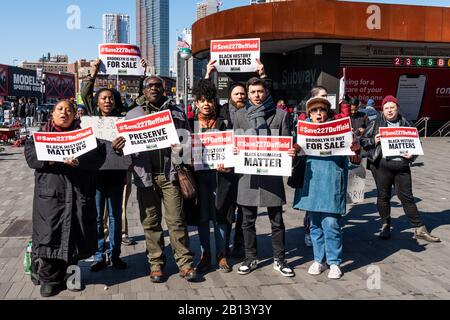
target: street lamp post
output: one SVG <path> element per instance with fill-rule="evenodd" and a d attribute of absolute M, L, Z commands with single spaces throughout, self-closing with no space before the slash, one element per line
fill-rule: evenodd
<path fill-rule="evenodd" d="M 192 52 L 190 48 L 180 48 L 180 57 L 185 60 L 185 64 L 184 71 L 185 75 L 184 84 L 184 92 L 185 98 L 184 97 L 185 108 L 185 112 L 187 116 L 188 112 L 188 87 L 189 83 L 188 66 L 188 61 L 192 56 Z"/>

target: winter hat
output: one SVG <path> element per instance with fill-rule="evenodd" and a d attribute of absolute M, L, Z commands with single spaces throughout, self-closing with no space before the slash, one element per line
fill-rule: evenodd
<path fill-rule="evenodd" d="M 367 102 L 367 106 L 369 106 L 374 107 L 375 105 L 375 101 L 373 99 L 369 99 Z"/>
<path fill-rule="evenodd" d="M 231 94 L 234 89 L 234 88 L 239 86 L 243 88 L 246 93 L 246 89 L 247 90 L 245 85 L 239 82 L 233 82 L 229 85 L 228 90 L 228 96 L 231 97 Z"/>
<path fill-rule="evenodd" d="M 385 97 L 382 102 L 382 108 L 386 103 L 391 102 L 395 103 L 399 108 L 400 106 L 398 100 L 398 99 L 391 95 L 389 95 Z"/>
<path fill-rule="evenodd" d="M 331 107 L 331 103 L 325 98 L 321 97 L 310 98 L 306 103 L 306 109 L 309 114 L 310 112 L 310 110 L 314 104 L 319 103 L 321 103 L 325 105 L 329 111 Z"/>

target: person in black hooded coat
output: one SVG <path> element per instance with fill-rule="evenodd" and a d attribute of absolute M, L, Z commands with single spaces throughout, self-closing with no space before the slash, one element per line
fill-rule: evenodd
<path fill-rule="evenodd" d="M 79 260 L 88 258 L 96 252 L 97 246 L 96 214 L 95 203 L 95 172 L 103 163 L 105 159 L 105 150 L 103 145 L 75 159 L 70 158 L 63 163 L 42 161 L 38 160 L 33 139 L 25 144 L 25 157 L 29 167 L 35 170 L 35 183 L 32 220 L 33 220 L 32 246 L 32 273 L 37 274 L 38 279 L 32 282 L 41 282 L 41 295 L 45 297 L 57 294 L 64 286 L 64 282 L 68 265 L 77 264 Z M 74 120 L 76 111 L 74 106 L 65 100 L 59 102 L 53 109 L 53 119 L 42 128 L 41 132 L 66 132 L 79 129 L 79 122 Z"/>

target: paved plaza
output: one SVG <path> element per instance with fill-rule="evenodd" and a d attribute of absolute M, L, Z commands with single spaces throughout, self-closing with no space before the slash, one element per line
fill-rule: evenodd
<path fill-rule="evenodd" d="M 450 299 L 450 138 L 428 138 L 423 140 L 425 156 L 420 157 L 412 169 L 414 193 L 423 219 L 429 230 L 442 239 L 442 243 L 430 244 L 412 239 L 412 229 L 404 214 L 397 197 L 393 198 L 392 221 L 393 227 L 392 238 L 386 242 L 377 238 L 380 222 L 376 208 L 376 192 L 372 175 L 368 172 L 364 204 L 349 206 L 348 213 L 344 219 L 344 262 L 342 268 L 344 275 L 341 280 L 328 280 L 326 272 L 315 278 L 306 272 L 312 261 L 312 249 L 304 246 L 303 212 L 292 210 L 293 189 L 286 187 L 288 203 L 285 207 L 285 214 L 287 259 L 295 269 L 296 277 L 284 278 L 272 268 L 270 225 L 267 213 L 261 211 L 257 221 L 258 243 L 260 267 L 250 274 L 243 276 L 236 273 L 239 261 L 235 261 L 232 273 L 226 274 L 213 270 L 203 276 L 201 282 L 189 283 L 180 277 L 169 248 L 165 249 L 169 257 L 166 272 L 169 276 L 165 283 L 153 284 L 148 278 L 149 271 L 145 253 L 143 232 L 138 217 L 138 207 L 134 188 L 128 207 L 130 234 L 138 243 L 133 246 L 122 246 L 122 256 L 129 266 L 124 272 L 110 267 L 97 273 L 89 272 L 89 262 L 81 261 L 82 279 L 85 289 L 81 292 L 64 291 L 51 299 L 181 299 L 206 299 L 249 300 L 323 299 Z M 23 156 L 23 148 L 6 147 L 0 157 L 0 299 L 41 299 L 38 286 L 34 286 L 24 271 L 23 262 L 26 245 L 31 236 L 31 214 L 34 180 L 33 171 L 28 168 Z M 191 247 L 194 251 L 198 262 L 200 249 L 196 228 L 190 228 Z M 164 238 L 168 244 L 167 231 Z"/>

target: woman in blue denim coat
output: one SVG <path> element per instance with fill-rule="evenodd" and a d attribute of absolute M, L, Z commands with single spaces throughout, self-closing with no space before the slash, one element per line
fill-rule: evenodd
<path fill-rule="evenodd" d="M 342 275 L 340 268 L 343 247 L 342 243 L 341 220 L 346 211 L 346 201 L 348 170 L 348 156 L 333 156 L 327 157 L 307 156 L 303 188 L 296 188 L 293 208 L 306 211 L 311 220 L 310 231 L 314 257 L 314 262 L 308 270 L 308 274 L 317 275 L 323 272 L 326 268 L 325 261 L 330 266 L 329 279 L 339 279 Z M 320 97 L 310 99 L 307 103 L 308 121 L 316 123 L 325 122 L 332 119 L 329 115 L 331 106 L 327 99 Z"/>

